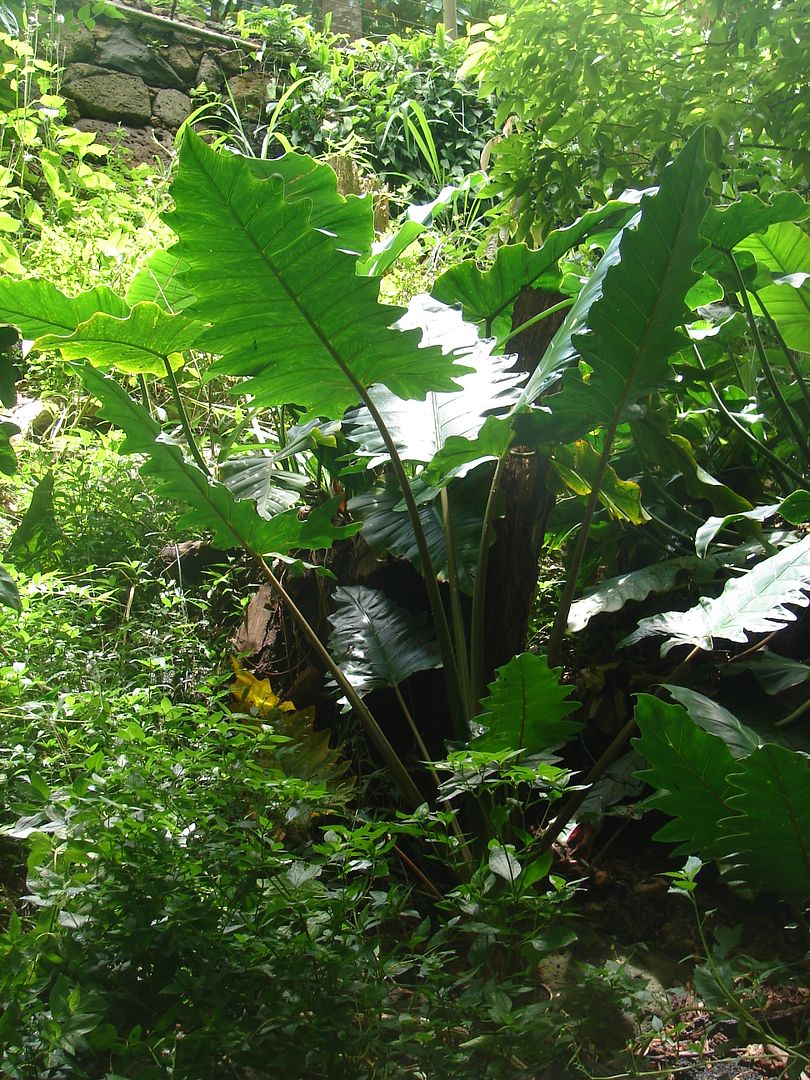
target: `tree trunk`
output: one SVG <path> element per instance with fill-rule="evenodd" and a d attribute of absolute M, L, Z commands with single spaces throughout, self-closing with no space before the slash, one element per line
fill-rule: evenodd
<path fill-rule="evenodd" d="M 549 458 L 527 447 L 517 446 L 510 451 L 503 474 L 501 487 L 505 498 L 505 512 L 497 527 L 497 540 L 490 554 L 487 583 L 487 626 L 485 640 L 485 655 L 488 682 L 496 669 L 525 648 L 537 584 L 539 557 L 554 499 L 548 488 Z M 518 353 L 517 368 L 532 373 L 566 315 L 563 309 L 512 338 L 509 349 Z M 564 298 L 558 294 L 527 287 L 522 290 L 516 302 L 512 319 L 513 330 Z"/>

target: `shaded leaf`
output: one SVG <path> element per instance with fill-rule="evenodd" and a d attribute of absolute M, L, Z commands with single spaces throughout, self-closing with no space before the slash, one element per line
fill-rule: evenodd
<path fill-rule="evenodd" d="M 350 513 L 362 521 L 363 539 L 376 554 L 389 553 L 407 558 L 421 570 L 419 555 L 408 513 L 402 506 L 401 492 L 394 478 L 388 477 L 368 491 L 351 499 L 349 503 Z M 457 573 L 460 588 L 469 593 L 473 591 L 474 574 L 478 556 L 485 503 L 489 491 L 491 469 L 481 468 L 449 485 L 448 494 Z M 434 574 L 446 581 L 448 570 L 444 528 L 439 499 L 419 506 L 419 515 L 427 542 Z"/>
<path fill-rule="evenodd" d="M 725 743 L 734 758 L 740 758 L 749 754 L 759 746 L 761 741 L 756 732 L 739 721 L 737 717 L 714 701 L 688 688 L 675 685 L 663 684 L 673 698 L 687 710 L 691 719 L 706 731 L 721 738 Z"/>
<path fill-rule="evenodd" d="M 681 556 L 661 561 L 653 565 L 605 580 L 572 604 L 569 614 L 567 630 L 571 633 L 581 631 L 595 615 L 605 612 L 619 611 L 628 601 L 641 601 L 651 594 L 667 592 L 674 588 L 682 572 L 700 569 L 708 564 L 695 556 Z"/>
<path fill-rule="evenodd" d="M 637 630 L 618 644 L 625 647 L 651 635 L 667 635 L 667 640 L 661 645 L 661 654 L 666 655 L 675 645 L 692 645 L 708 651 L 713 650 L 715 637 L 745 644 L 748 633 L 767 633 L 781 629 L 788 623 L 796 620 L 796 615 L 789 605 L 803 607 L 809 604 L 807 593 L 810 588 L 810 535 L 790 545 L 757 565 L 742 577 L 729 581 L 717 599 L 702 598 L 697 605 L 685 612 L 672 611 L 641 620 Z"/>
<path fill-rule="evenodd" d="M 570 446 L 555 448 L 552 457 L 554 467 L 567 487 L 577 495 L 586 496 L 590 494 L 600 461 L 600 456 L 587 440 L 578 440 Z M 650 518 L 641 504 L 641 489 L 637 483 L 621 479 L 612 467 L 608 465 L 601 480 L 599 488 L 599 500 L 614 519 L 629 521 L 634 524 L 642 524 Z"/>
<path fill-rule="evenodd" d="M 649 695 L 641 694 L 637 696 L 636 719 L 642 737 L 633 740 L 634 748 L 649 762 L 649 768 L 638 772 L 639 777 L 656 789 L 656 793 L 645 801 L 645 806 L 660 810 L 673 819 L 655 833 L 655 839 L 677 844 L 674 854 L 698 854 L 705 859 L 716 858 L 723 850 L 718 834 L 718 820 L 728 816 L 729 775 L 734 768 L 734 758 L 722 739 L 705 731 L 694 722 L 682 706 L 667 704 Z"/>
<path fill-rule="evenodd" d="M 21 612 L 21 599 L 16 584 L 4 567 L 0 564 L 0 605 L 7 606 L 18 612 Z"/>
<path fill-rule="evenodd" d="M 470 748 L 477 751 L 493 752 L 524 749 L 529 755 L 547 753 L 566 743 L 582 726 L 580 722 L 566 718 L 580 706 L 578 702 L 569 700 L 573 687 L 559 683 L 560 669 L 549 669 L 547 657 L 522 652 L 497 671 L 496 679 L 488 686 L 489 692 L 481 703 L 481 711 L 475 721 L 486 730 L 471 741 Z"/>
<path fill-rule="evenodd" d="M 362 696 L 376 688 L 398 686 L 416 672 L 441 667 L 441 659 L 432 629 L 406 611 L 380 591 L 362 586 L 342 586 L 335 590 L 336 612 L 329 617 L 333 628 L 329 638 L 330 653 L 356 691 Z"/>
<path fill-rule="evenodd" d="M 724 831 L 721 856 L 731 867 L 728 874 L 730 880 L 755 890 L 803 897 L 810 893 L 810 761 L 804 754 L 773 744 L 765 744 L 740 763 L 729 779 L 734 788 L 727 800 L 732 815 L 721 823 Z"/>

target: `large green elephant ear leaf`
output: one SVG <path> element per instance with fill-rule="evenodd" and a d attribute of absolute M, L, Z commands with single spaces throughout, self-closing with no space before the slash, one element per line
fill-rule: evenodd
<path fill-rule="evenodd" d="M 284 183 L 285 198 L 289 203 L 307 199 L 312 204 L 310 225 L 333 237 L 341 249 L 359 255 L 369 251 L 374 238 L 373 208 L 371 195 L 361 196 L 351 195 L 344 197 L 338 193 L 336 173 L 328 164 L 318 162 L 294 150 L 276 159 L 244 158 L 247 167 L 257 179 L 281 178 Z"/>
<path fill-rule="evenodd" d="M 374 387 L 371 396 L 403 460 L 423 464 L 429 463 L 451 438 L 473 440 L 477 438 L 488 416 L 507 413 L 517 399 L 526 374 L 513 371 L 515 356 L 492 356 L 494 342 L 490 339 L 481 339 L 475 327 L 464 321 L 460 313 L 428 296 L 416 296 L 397 325 L 402 330 L 421 329 L 424 344 L 439 346 L 446 353 L 455 355 L 470 371 L 459 378 L 459 389 L 452 393 L 429 393 L 423 401 L 402 400 L 383 387 Z M 362 406 L 351 418 L 348 436 L 361 456 L 372 458 L 375 464 L 389 457 L 378 428 L 368 410 Z M 450 473 L 461 476 L 478 463 L 479 459 L 464 463 Z M 504 437 L 508 439 L 508 429 L 504 425 Z"/>
<path fill-rule="evenodd" d="M 355 275 L 355 258 L 338 249 L 333 238 L 312 227 L 310 201 L 287 202 L 280 178 L 256 179 L 245 159 L 211 150 L 189 130 L 184 136 L 177 178 L 171 187 L 176 209 L 166 220 L 179 238 L 172 252 L 183 264 L 178 272 L 184 285 L 196 298 L 185 312 L 212 324 L 201 340 L 202 346 L 220 357 L 211 370 L 246 379 L 239 389 L 253 396 L 256 407 L 296 403 L 316 414 L 335 419 L 360 400 L 362 390 L 378 382 L 400 397 L 422 399 L 430 391 L 447 392 L 456 388 L 454 377 L 466 371 L 436 348 L 419 349 L 417 332 L 402 333 L 390 327 L 403 310 L 378 304 L 379 281 Z"/>
<path fill-rule="evenodd" d="M 647 636 L 662 635 L 666 638 L 661 647 L 661 654 L 666 655 L 675 645 L 691 645 L 711 652 L 716 638 L 741 643 L 747 642 L 749 633 L 771 633 L 796 620 L 795 606 L 806 607 L 810 602 L 810 535 L 759 563 L 741 578 L 731 579 L 717 598 L 701 598 L 698 604 L 685 612 L 671 611 L 641 620 L 637 630 L 620 642 L 621 646 L 631 645 Z"/>
<path fill-rule="evenodd" d="M 335 590 L 336 611 L 330 618 L 333 628 L 329 641 L 329 652 L 361 697 L 375 688 L 398 686 L 416 672 L 441 666 L 441 659 L 432 629 L 427 627 L 380 591 L 361 586 L 342 586 Z"/>
<path fill-rule="evenodd" d="M 799 226 L 789 221 L 772 225 L 763 235 L 752 235 L 741 241 L 736 250 L 749 252 L 774 276 L 774 283 L 759 290 L 757 294 L 768 313 L 774 321 L 789 348 L 803 352 L 810 352 L 810 236 Z"/>
<path fill-rule="evenodd" d="M 569 227 L 553 231 L 539 249 L 533 250 L 522 244 L 504 246 L 499 249 L 492 267 L 482 272 L 474 260 L 465 261 L 447 271 L 438 278 L 433 289 L 433 296 L 444 304 L 461 304 L 465 320 L 482 324 L 486 334 L 494 332 L 498 320 L 508 316 L 521 290 L 526 287 L 557 289 L 562 281 L 557 264 L 562 255 L 581 243 L 596 231 L 619 230 L 637 210 L 637 199 L 628 192 L 628 198 L 613 201 L 584 215 Z"/>
<path fill-rule="evenodd" d="M 180 315 L 170 314 L 155 303 L 138 303 L 124 318 L 98 312 L 81 324 L 68 336 L 47 335 L 35 341 L 35 349 L 58 349 L 67 360 L 87 359 L 96 367 L 106 370 L 114 368 L 126 373 L 165 375 L 167 363 L 174 369 L 183 363 L 182 353 L 197 342 L 204 330 L 204 324 Z"/>
<path fill-rule="evenodd" d="M 530 408 L 562 373 L 562 389 L 544 400 L 544 410 L 516 417 L 517 437 L 528 444 L 570 442 L 599 426 L 608 429 L 610 442 L 618 424 L 637 415 L 636 402 L 646 394 L 664 386 L 670 379 L 669 359 L 685 342 L 676 329 L 686 313 L 685 296 L 698 277 L 692 266 L 707 244 L 698 232 L 709 204 L 705 192 L 710 170 L 706 155 L 706 131 L 697 130 L 674 160 L 665 170 L 657 193 L 643 196 L 639 211 L 610 244 L 527 383 L 515 410 Z M 584 360 L 591 370 L 586 379 L 577 361 Z"/>
<path fill-rule="evenodd" d="M 11 324 L 19 328 L 23 337 L 32 340 L 48 335 L 67 336 L 73 333 L 80 324 L 88 320 L 97 313 L 103 313 L 118 318 L 126 318 L 130 311 L 128 304 L 120 297 L 105 286 L 98 286 L 75 297 L 68 297 L 49 282 L 34 279 L 20 280 L 0 279 L 0 322 Z"/>
<path fill-rule="evenodd" d="M 188 509 L 179 526 L 211 531 L 215 545 L 225 549 L 244 547 L 254 554 L 286 556 L 294 549 L 321 549 L 330 547 L 334 540 L 346 537 L 357 531 L 360 526 L 336 527 L 330 523 L 338 500 L 327 501 L 301 521 L 295 508 L 268 520 L 259 516 L 253 503 L 245 500 L 238 501 L 227 487 L 208 476 L 197 466 L 185 460 L 180 446 L 164 435 L 159 426 L 144 408 L 130 398 L 122 386 L 87 363 L 77 369 L 86 389 L 102 403 L 101 415 L 123 431 L 126 436 L 121 453 L 147 455 L 148 459 L 141 471 L 156 478 L 159 494 L 184 504 Z"/>
<path fill-rule="evenodd" d="M 804 754 L 773 744 L 765 744 L 739 763 L 730 778 L 732 789 L 727 801 L 733 815 L 722 822 L 723 829 L 721 859 L 731 868 L 726 872 L 730 882 L 756 890 L 805 897 L 810 893 L 810 761 Z"/>
<path fill-rule="evenodd" d="M 567 717 L 579 707 L 579 702 L 570 700 L 573 687 L 562 685 L 559 680 L 560 669 L 550 669 L 546 656 L 524 653 L 516 656 L 497 671 L 497 678 L 489 686 L 489 694 L 481 703 L 481 711 L 476 720 L 485 730 L 469 743 L 472 750 L 488 752 L 523 750 L 530 755 L 550 752 L 564 744 L 581 728 L 582 724 Z"/>
<path fill-rule="evenodd" d="M 681 705 L 669 705 L 649 695 L 637 695 L 636 718 L 642 737 L 634 740 L 634 747 L 649 763 L 649 768 L 636 774 L 656 790 L 645 806 L 661 810 L 672 819 L 655 834 L 655 839 L 678 843 L 676 854 L 698 854 L 707 859 L 716 858 L 724 851 L 719 839 L 718 821 L 729 815 L 729 774 L 734 770 L 736 763 L 725 741 L 699 727 Z"/>
<path fill-rule="evenodd" d="M 422 572 L 418 550 L 409 515 L 402 505 L 402 491 L 390 475 L 366 492 L 351 499 L 348 505 L 352 515 L 362 521 L 363 538 L 374 553 L 406 557 Z M 492 470 L 482 466 L 459 480 L 452 481 L 448 488 L 449 517 L 459 588 L 472 594 L 480 544 L 485 505 L 490 487 Z M 441 507 L 438 498 L 419 505 L 419 516 L 428 547 L 433 574 L 441 580 L 447 580 L 449 573 L 446 538 Z M 417 482 L 413 490 L 420 503 L 423 489 Z"/>

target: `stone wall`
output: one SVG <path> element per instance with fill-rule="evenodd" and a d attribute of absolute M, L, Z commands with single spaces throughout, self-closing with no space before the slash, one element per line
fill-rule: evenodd
<path fill-rule="evenodd" d="M 60 48 L 63 71 L 61 91 L 68 102 L 72 122 L 81 130 L 95 132 L 103 143 L 118 138 L 133 164 L 168 160 L 176 130 L 200 102 L 191 98 L 192 91 L 200 89 L 222 93 L 229 89 L 243 117 L 259 118 L 265 101 L 268 78 L 256 57 L 256 44 L 240 42 L 210 28 L 180 23 L 121 5 L 126 17 L 120 20 L 99 20 L 91 33 L 81 22 L 62 29 Z"/>

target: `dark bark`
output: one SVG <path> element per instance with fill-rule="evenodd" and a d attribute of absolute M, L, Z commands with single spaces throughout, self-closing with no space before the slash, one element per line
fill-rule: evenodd
<path fill-rule="evenodd" d="M 490 555 L 487 583 L 487 627 L 485 641 L 485 653 L 488 681 L 496 669 L 525 648 L 537 583 L 539 558 L 554 497 L 549 491 L 548 478 L 550 462 L 547 457 L 525 446 L 516 446 L 510 451 L 502 479 L 502 489 L 505 499 L 504 514 L 498 523 L 496 542 Z M 562 310 L 517 335 L 509 345 L 509 350 L 518 353 L 518 369 L 533 372 L 567 312 Z M 524 287 L 516 302 L 511 327 L 516 328 L 563 299 L 560 294 Z"/>

